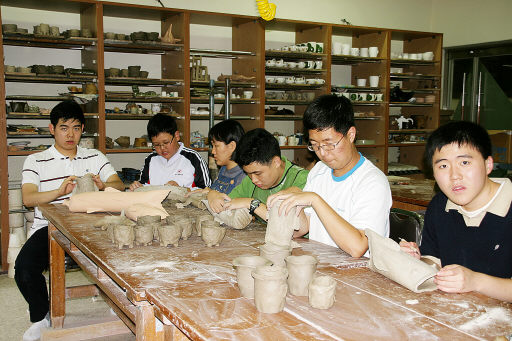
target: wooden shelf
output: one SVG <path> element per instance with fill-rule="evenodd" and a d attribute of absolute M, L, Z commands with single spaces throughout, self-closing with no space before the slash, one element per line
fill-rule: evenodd
<path fill-rule="evenodd" d="M 44 96 L 24 95 L 16 95 L 6 96 L 6 100 L 8 101 L 10 100 L 14 101 L 18 100 L 33 101 L 61 101 L 72 98 L 72 94 L 65 96 Z"/>
<path fill-rule="evenodd" d="M 344 92 L 377 92 L 382 91 L 382 89 L 378 87 L 368 87 L 348 86 L 342 86 L 344 85 L 339 86 L 335 85 L 331 85 L 331 89 L 335 92 L 334 90 L 337 89 L 342 89 L 346 91 Z"/>
<path fill-rule="evenodd" d="M 391 59 L 390 64 L 392 67 L 397 66 L 432 66 L 437 62 L 435 61 L 415 60 L 406 59 Z"/>
<path fill-rule="evenodd" d="M 240 56 L 256 56 L 256 54 L 252 52 L 246 51 L 234 51 L 226 50 L 206 49 L 194 48 L 190 48 L 190 56 L 198 56 L 210 58 L 236 58 Z"/>
<path fill-rule="evenodd" d="M 209 120 L 209 114 L 191 114 L 190 117 L 191 120 Z M 240 120 L 255 120 L 256 118 L 252 116 L 248 116 L 236 115 L 231 114 L 230 117 L 231 119 Z M 214 119 L 217 120 L 223 120 L 225 119 L 225 115 L 214 115 Z"/>
<path fill-rule="evenodd" d="M 265 74 L 271 75 L 272 74 L 287 74 L 296 75 L 294 74 L 300 75 L 305 74 L 303 75 L 310 74 L 318 74 L 325 73 L 327 69 L 309 69 L 303 68 L 301 69 L 297 68 L 289 69 L 291 68 L 269 67 L 265 67 Z"/>
<path fill-rule="evenodd" d="M 298 150 L 307 149 L 307 145 L 299 145 L 293 146 L 283 145 L 285 146 L 280 146 L 280 149 L 285 150 Z"/>
<path fill-rule="evenodd" d="M 265 104 L 270 105 L 308 105 L 312 102 L 311 101 L 299 100 L 284 100 L 270 99 L 266 99 L 265 102 Z"/>
<path fill-rule="evenodd" d="M 303 116 L 301 115 L 265 115 L 265 120 L 268 121 L 298 121 L 303 119 Z"/>
<path fill-rule="evenodd" d="M 398 73 L 391 73 L 390 76 L 391 79 L 408 79 L 427 80 L 433 80 L 437 79 L 441 77 L 441 75 L 417 75 L 411 74 L 413 75 L 408 74 Z"/>
<path fill-rule="evenodd" d="M 400 102 L 390 102 L 389 105 L 391 107 L 432 107 L 433 105 L 433 103 L 418 103 Z"/>
<path fill-rule="evenodd" d="M 58 39 L 51 37 L 36 37 L 32 34 L 15 34 L 13 35 L 4 33 L 3 38 L 3 44 L 10 46 L 35 47 L 40 48 L 67 49 L 78 49 L 83 50 L 87 47 L 96 45 L 97 41 L 96 39 L 83 38 L 81 39 Z"/>
<path fill-rule="evenodd" d="M 321 85 L 319 84 L 310 85 L 306 84 L 288 84 L 266 83 L 265 85 L 265 89 L 268 90 L 316 90 L 324 86 L 324 84 Z"/>
<path fill-rule="evenodd" d="M 162 79 L 142 78 L 120 77 L 105 77 L 105 85 L 126 85 L 130 86 L 133 85 L 152 86 L 183 85 L 184 80 L 178 79 Z"/>
<path fill-rule="evenodd" d="M 435 129 L 409 129 L 393 130 L 389 129 L 391 130 L 388 130 L 389 134 L 419 134 L 430 133 Z"/>
<path fill-rule="evenodd" d="M 231 89 L 232 88 L 254 88 L 257 86 L 256 83 L 252 82 L 230 82 Z M 190 87 L 195 87 L 208 88 L 209 86 L 209 82 L 207 81 L 191 81 L 190 85 L 192 86 Z M 215 81 L 214 86 L 216 88 L 224 88 L 225 84 L 225 82 L 221 81 Z"/>
<path fill-rule="evenodd" d="M 132 147 L 124 148 L 118 146 L 112 149 L 106 149 L 106 153 L 150 153 L 153 151 L 152 148 L 146 148 L 148 147 L 142 148 L 136 148 Z"/>
<path fill-rule="evenodd" d="M 124 97 L 120 96 L 118 97 L 106 96 L 105 99 L 106 102 L 128 102 L 151 103 L 176 103 L 181 102 L 183 101 L 183 97 Z"/>
<path fill-rule="evenodd" d="M 128 41 L 116 40 L 104 39 L 104 48 L 105 52 L 127 53 L 144 54 L 164 54 L 170 51 L 182 51 L 184 46 L 183 44 L 171 44 L 153 41 L 144 41 L 134 42 Z"/>
<path fill-rule="evenodd" d="M 74 84 L 88 82 L 96 82 L 97 76 L 95 75 L 85 75 L 81 76 L 77 75 L 60 75 L 50 76 L 52 75 L 38 76 L 28 75 L 21 73 L 12 73 L 8 74 L 5 74 L 5 78 L 6 82 L 11 82 L 34 83 L 41 83 L 64 84 Z"/>
<path fill-rule="evenodd" d="M 374 57 L 362 57 L 356 56 L 336 55 L 332 55 L 331 59 L 331 63 L 334 65 L 352 65 L 362 63 L 370 63 L 368 64 L 380 63 L 386 60 L 386 59 Z"/>
<path fill-rule="evenodd" d="M 411 142 L 407 143 L 401 142 L 403 143 L 388 143 L 388 146 L 391 147 L 412 147 L 425 146 L 426 144 L 426 142 Z"/>
<path fill-rule="evenodd" d="M 267 50 L 265 53 L 265 57 L 269 57 L 266 59 L 273 58 L 278 58 L 298 60 L 309 60 L 314 59 L 318 60 L 323 58 L 327 56 L 326 54 L 320 53 L 305 52 L 289 51 L 288 51 Z"/>
<path fill-rule="evenodd" d="M 49 119 L 50 115 L 48 114 L 34 113 L 24 113 L 12 112 L 7 114 L 7 119 Z M 85 118 L 97 118 L 100 116 L 96 113 L 84 113 Z"/>
<path fill-rule="evenodd" d="M 387 102 L 379 101 L 381 102 L 358 101 L 352 101 L 352 105 L 355 106 L 379 106 L 384 104 Z"/>
<path fill-rule="evenodd" d="M 53 138 L 53 135 L 49 134 L 9 134 L 8 132 L 7 137 L 9 139 L 23 139 L 42 138 Z M 81 137 L 93 137 L 97 136 L 97 133 L 92 133 L 94 134 L 89 133 L 85 133 L 81 135 L 83 136 Z"/>
<path fill-rule="evenodd" d="M 258 102 L 259 100 L 255 98 L 251 98 L 253 99 L 230 99 L 230 104 L 254 104 Z M 209 102 L 209 98 L 207 97 L 191 97 L 190 100 L 191 104 L 208 104 Z M 222 99 L 216 98 L 215 101 L 216 104 L 221 104 L 225 103 L 225 99 L 223 97 Z"/>

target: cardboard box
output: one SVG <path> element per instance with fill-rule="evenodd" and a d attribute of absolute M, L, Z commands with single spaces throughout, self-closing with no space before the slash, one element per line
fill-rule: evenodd
<path fill-rule="evenodd" d="M 491 139 L 492 145 L 492 156 L 495 163 L 512 163 L 512 130 L 488 130 Z"/>

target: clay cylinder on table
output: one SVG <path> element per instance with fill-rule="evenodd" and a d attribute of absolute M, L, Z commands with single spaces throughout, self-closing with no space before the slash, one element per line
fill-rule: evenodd
<path fill-rule="evenodd" d="M 289 275 L 287 280 L 289 291 L 292 295 L 299 296 L 308 296 L 308 289 L 310 282 L 311 282 L 316 271 L 317 260 L 315 257 L 308 255 L 302 255 L 300 256 L 290 256 L 286 257 L 287 270 Z"/>
<path fill-rule="evenodd" d="M 114 242 L 118 247 L 120 249 L 124 247 L 125 245 L 131 248 L 133 247 L 135 236 L 133 227 L 130 225 L 114 225 L 113 228 L 113 238 Z"/>
<path fill-rule="evenodd" d="M 220 226 L 220 224 L 214 221 L 203 221 L 201 224 L 201 237 L 207 246 L 207 247 L 218 246 L 224 237 L 226 232 L 226 228 Z"/>
<path fill-rule="evenodd" d="M 24 214 L 22 213 L 9 213 L 9 227 L 19 227 L 24 226 Z"/>
<path fill-rule="evenodd" d="M 143 226 L 135 226 L 135 244 L 138 245 L 142 245 L 146 246 L 151 244 L 153 240 L 154 236 L 154 229 L 152 225 L 145 225 Z"/>
<path fill-rule="evenodd" d="M 159 235 L 160 245 L 163 246 L 167 247 L 168 245 L 172 245 L 176 247 L 178 246 L 179 239 L 181 238 L 182 231 L 182 227 L 179 225 L 173 224 L 169 224 L 167 225 L 162 225 L 158 227 Z"/>
<path fill-rule="evenodd" d="M 175 219 L 175 223 L 181 225 L 182 227 L 182 233 L 181 237 L 185 240 L 186 240 L 190 237 L 192 233 L 192 229 L 194 221 L 194 219 L 187 217 L 182 216 L 180 217 L 176 217 Z"/>
<path fill-rule="evenodd" d="M 272 262 L 260 256 L 241 256 L 233 259 L 233 265 L 235 268 L 237 275 L 237 280 L 240 292 L 243 297 L 250 298 L 254 298 L 254 279 L 252 276 L 252 271 L 254 271 L 257 266 L 268 266 L 272 265 Z"/>
<path fill-rule="evenodd" d="M 277 313 L 283 310 L 288 287 L 287 286 L 286 279 L 288 275 L 288 272 L 286 268 L 278 266 L 258 266 L 252 273 L 254 280 L 254 300 L 257 310 L 264 313 Z"/>
<path fill-rule="evenodd" d="M 309 303 L 312 307 L 320 309 L 327 309 L 331 307 L 334 303 L 335 299 L 336 287 L 336 281 L 332 277 L 328 276 L 319 276 L 312 280 L 309 286 Z"/>
<path fill-rule="evenodd" d="M 196 218 L 195 225 L 197 236 L 201 236 L 201 225 L 203 221 L 214 221 L 214 217 L 208 213 L 206 214 L 198 215 Z"/>
<path fill-rule="evenodd" d="M 275 265 L 279 266 L 286 267 L 285 258 L 291 254 L 292 248 L 289 246 L 284 246 L 276 245 L 271 243 L 267 243 L 259 246 L 260 252 L 260 256 L 261 256 L 271 261 Z"/>

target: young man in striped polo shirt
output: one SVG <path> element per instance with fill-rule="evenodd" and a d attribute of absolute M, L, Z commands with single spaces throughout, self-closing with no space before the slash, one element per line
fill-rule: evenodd
<path fill-rule="evenodd" d="M 22 174 L 22 190 L 23 202 L 26 207 L 35 207 L 35 216 L 33 225 L 29 231 L 30 237 L 22 248 L 15 262 L 15 280 L 20 291 L 29 305 L 30 319 L 33 324 L 23 335 L 23 340 L 38 340 L 41 335 L 41 329 L 49 326 L 48 314 L 49 310 L 48 295 L 45 278 L 42 273 L 49 267 L 48 250 L 48 222 L 42 215 L 37 206 L 46 203 L 61 203 L 64 199 L 68 198 L 76 185 L 75 181 L 76 177 L 91 173 L 98 189 L 103 190 L 108 186 L 124 191 L 124 185 L 105 155 L 97 150 L 82 148 L 78 146 L 84 127 L 85 119 L 81 108 L 76 102 L 70 100 L 59 103 L 51 112 L 49 128 L 56 142 L 48 149 L 28 156 L 24 164 Z"/>

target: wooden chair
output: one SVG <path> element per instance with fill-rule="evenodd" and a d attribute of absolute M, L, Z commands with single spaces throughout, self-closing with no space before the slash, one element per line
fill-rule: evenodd
<path fill-rule="evenodd" d="M 424 219 L 422 214 L 415 212 L 396 208 L 392 208 L 389 215 L 390 223 L 390 233 L 389 238 L 390 238 L 397 242 L 402 238 L 408 241 L 415 241 L 419 246 L 421 243 L 421 236 L 423 228 L 424 223 Z"/>

